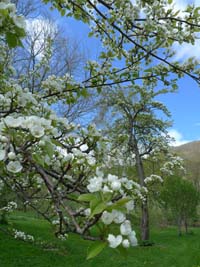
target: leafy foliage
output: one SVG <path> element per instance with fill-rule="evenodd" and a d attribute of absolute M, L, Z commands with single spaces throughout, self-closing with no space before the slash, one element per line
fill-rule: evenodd
<path fill-rule="evenodd" d="M 7 55 L 4 49 L 7 45 L 11 48 L 21 44 L 20 38 L 24 37 L 23 20 L 16 16 L 15 6 L 8 1 L 0 1 L 0 16 L 1 21 L 0 32 L 3 36 L 1 44 L 0 83 L 0 176 L 1 182 L 14 191 L 23 201 L 56 227 L 56 235 L 61 236 L 67 233 L 76 233 L 87 239 L 95 240 L 100 238 L 103 242 L 90 251 L 88 257 L 92 258 L 100 252 L 106 244 L 112 248 L 117 248 L 122 251 L 126 248 L 137 245 L 136 235 L 127 216 L 130 211 L 134 209 L 134 199 L 140 198 L 143 208 L 147 210 L 147 182 L 160 179 L 153 174 L 146 178 L 143 166 L 143 158 L 146 154 L 155 153 L 162 147 L 159 142 L 167 139 L 165 130 L 168 124 L 155 116 L 154 110 L 159 110 L 169 115 L 165 106 L 153 99 L 161 93 L 173 91 L 177 88 L 177 79 L 187 75 L 199 83 L 199 75 L 198 62 L 193 58 L 184 63 L 174 62 L 172 57 L 174 53 L 170 49 L 175 42 L 182 43 L 195 43 L 196 34 L 199 30 L 199 9 L 192 6 L 188 6 L 183 17 L 179 17 L 179 13 L 173 10 L 172 2 L 163 0 L 158 2 L 139 0 L 134 3 L 128 0 L 104 1 L 93 1 L 85 0 L 71 1 L 45 0 L 59 10 L 62 16 L 71 16 L 88 24 L 91 28 L 90 36 L 96 36 L 101 40 L 103 47 L 98 61 L 89 61 L 85 67 L 89 74 L 86 78 L 77 80 L 69 73 L 58 76 L 52 75 L 40 84 L 37 92 L 29 88 L 24 88 L 23 84 L 29 85 L 30 76 L 35 77 L 40 77 L 39 68 L 23 79 L 24 83 L 14 78 L 14 69 L 7 63 Z M 80 96 L 88 96 L 88 90 L 94 89 L 99 93 L 108 88 L 116 89 L 117 85 L 122 89 L 116 99 L 114 94 L 115 105 L 120 108 L 125 118 L 122 130 L 130 130 L 127 141 L 127 134 L 120 139 L 121 144 L 126 141 L 135 155 L 140 185 L 131 179 L 103 172 L 109 162 L 106 157 L 107 151 L 111 150 L 111 146 L 94 126 L 89 124 L 87 128 L 82 128 L 56 115 L 51 106 L 61 101 L 68 104 L 75 103 Z M 94 235 L 91 228 L 96 225 L 100 230 L 98 236 Z M 132 90 L 127 101 L 125 93 L 127 88 Z M 170 166 L 172 170 L 175 164 L 171 163 L 164 167 Z M 118 126 L 116 122 L 116 133 L 118 133 Z M 139 100 L 132 103 L 133 98 Z M 165 133 L 165 139 L 161 134 Z"/>
<path fill-rule="evenodd" d="M 196 216 L 196 210 L 200 200 L 200 196 L 199 192 L 195 186 L 189 181 L 185 179 L 178 177 L 172 177 L 167 179 L 166 178 L 163 189 L 161 192 L 161 199 L 165 207 L 171 211 L 173 216 L 177 223 L 179 228 L 179 235 L 181 232 L 181 225 L 183 222 L 186 229 L 186 233 L 187 231 L 187 227 L 189 219 L 190 220 Z"/>

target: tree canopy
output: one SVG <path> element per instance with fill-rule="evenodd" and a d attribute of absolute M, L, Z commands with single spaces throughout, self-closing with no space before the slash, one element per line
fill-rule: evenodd
<path fill-rule="evenodd" d="M 124 248 L 137 245 L 136 234 L 127 215 L 134 209 L 134 201 L 139 197 L 143 203 L 147 200 L 143 192 L 147 190 L 143 179 L 140 185 L 128 177 L 119 177 L 108 172 L 106 167 L 108 162 L 107 152 L 112 146 L 108 143 L 108 139 L 93 125 L 83 128 L 57 115 L 51 106 L 61 101 L 68 104 L 76 102 L 81 96 L 88 97 L 88 90 L 93 89 L 99 93 L 121 86 L 121 90 L 130 89 L 141 98 L 139 103 L 134 103 L 128 115 L 136 128 L 131 129 L 131 139 L 133 135 L 144 148 L 150 144 L 149 138 L 158 137 L 158 133 L 164 132 L 166 126 L 165 122 L 158 120 L 152 110 L 159 109 L 167 113 L 167 109 L 161 104 L 153 100 L 154 96 L 160 92 L 167 92 L 174 91 L 177 87 L 177 79 L 187 74 L 199 84 L 199 74 L 198 63 L 194 57 L 185 62 L 179 62 L 173 61 L 172 43 L 194 43 L 196 36 L 200 29 L 199 20 L 199 9 L 191 5 L 186 8 L 185 13 L 174 11 L 172 1 L 140 1 L 132 2 L 127 0 L 105 1 L 92 1 L 88 0 L 68 1 L 64 0 L 46 1 L 59 10 L 62 16 L 71 16 L 88 24 L 91 28 L 90 36 L 96 36 L 101 40 L 103 48 L 97 61 L 87 61 L 85 68 L 89 77 L 81 79 L 76 79 L 68 72 L 62 74 L 49 76 L 39 84 L 38 90 L 30 90 L 29 85 L 30 73 L 25 78 L 27 82 L 21 83 L 15 76 L 15 69 L 8 63 L 5 47 L 13 48 L 24 43 L 21 38 L 25 36 L 24 19 L 16 15 L 15 5 L 6 0 L 0 3 L 1 32 L 0 50 L 1 56 L 0 73 L 0 178 L 3 184 L 15 192 L 19 197 L 51 223 L 57 225 L 57 236 L 69 233 L 77 233 L 87 239 L 102 241 L 89 253 L 88 258 L 95 256 L 107 245 L 113 248 Z M 126 113 L 130 106 L 122 90 L 120 97 L 128 107 L 118 100 L 120 109 Z M 96 225 L 99 233 L 95 235 L 91 229 Z M 165 164 L 165 170 L 173 168 L 173 161 L 170 165 Z M 155 147 L 149 149 L 153 151 L 161 148 L 154 142 Z M 138 157 L 138 147 L 132 151 Z M 152 175 L 151 181 L 158 178 Z M 12 209 L 13 205 L 8 203 L 8 207 Z M 31 74 L 40 76 L 40 72 Z M 139 166 L 141 162 L 141 155 L 139 155 Z M 138 142 L 131 142 L 134 146 Z M 42 70 L 38 68 L 36 72 Z"/>

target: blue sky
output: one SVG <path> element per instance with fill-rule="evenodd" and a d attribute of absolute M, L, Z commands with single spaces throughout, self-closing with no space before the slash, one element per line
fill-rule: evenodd
<path fill-rule="evenodd" d="M 175 145 L 179 145 L 191 141 L 196 140 L 200 140 L 200 88 L 190 77 L 185 77 L 178 82 L 179 88 L 178 93 L 169 94 L 162 97 L 161 100 L 169 109 L 172 115 L 173 122 L 173 127 L 169 131 L 172 137 L 176 139 Z M 96 59 L 98 53 L 101 45 L 99 41 L 94 39 L 88 38 L 87 35 L 89 31 L 88 26 L 80 22 L 67 18 L 61 18 L 58 12 L 54 11 L 54 18 L 57 24 L 59 24 L 65 30 L 66 34 L 75 39 L 81 42 L 88 52 L 88 56 L 91 58 Z M 191 56 L 197 56 L 200 60 L 200 41 L 197 41 L 194 46 L 190 45 L 175 45 L 174 48 L 177 53 L 175 58 L 181 61 Z M 174 8 L 183 10 L 187 3 L 193 3 L 197 6 L 200 6 L 200 0 L 190 1 L 176 0 L 176 4 Z"/>
<path fill-rule="evenodd" d="M 179 81 L 179 89 L 177 93 L 169 94 L 162 97 L 162 102 L 166 104 L 172 115 L 173 122 L 173 127 L 169 131 L 176 140 L 176 144 L 179 145 L 191 141 L 196 140 L 200 140 L 200 87 L 191 79 L 186 77 Z"/>
<path fill-rule="evenodd" d="M 169 94 L 162 97 L 161 101 L 166 104 L 172 114 L 173 126 L 169 131 L 172 137 L 176 139 L 173 145 L 180 145 L 187 142 L 194 140 L 200 140 L 200 87 L 191 78 L 185 77 L 178 82 L 179 88 L 178 93 Z M 66 24 L 68 33 L 77 38 L 82 40 L 86 47 L 89 45 L 91 55 L 97 54 L 99 49 L 99 42 L 97 41 L 88 39 L 87 36 L 88 29 L 86 25 L 81 25 L 80 28 L 80 23 L 73 20 L 62 19 L 62 25 Z M 183 60 L 188 57 L 192 56 L 196 54 L 200 59 L 200 44 L 193 47 L 188 45 L 180 47 L 176 47 L 177 54 L 176 59 Z M 179 5 L 183 3 L 180 0 Z"/>

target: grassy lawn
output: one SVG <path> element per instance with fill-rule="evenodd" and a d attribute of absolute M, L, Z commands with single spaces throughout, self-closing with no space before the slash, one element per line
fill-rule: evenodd
<path fill-rule="evenodd" d="M 0 267 L 101 267 L 141 267 L 145 266 L 160 267 L 200 267 L 200 229 L 193 229 L 193 235 L 184 235 L 178 238 L 176 228 L 160 229 L 152 232 L 152 239 L 155 243 L 155 245 L 151 247 L 142 247 L 130 248 L 128 252 L 128 257 L 124 258 L 111 249 L 107 248 L 98 256 L 92 260 L 86 261 L 85 259 L 88 247 L 91 245 L 91 242 L 82 240 L 75 235 L 72 235 L 65 241 L 55 239 L 52 233 L 51 227 L 46 222 L 24 214 L 19 214 L 10 218 L 11 226 L 19 230 L 22 230 L 28 234 L 32 234 L 36 240 L 42 239 L 47 245 L 43 247 L 17 240 L 7 235 L 0 231 Z"/>

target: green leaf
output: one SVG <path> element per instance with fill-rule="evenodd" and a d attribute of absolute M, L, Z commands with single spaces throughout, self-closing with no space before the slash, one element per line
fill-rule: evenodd
<path fill-rule="evenodd" d="M 88 37 L 92 37 L 94 35 L 93 32 L 89 32 Z"/>
<path fill-rule="evenodd" d="M 120 254 L 122 256 L 126 258 L 128 255 L 127 251 L 128 253 L 127 249 L 121 246 L 119 246 L 116 248 L 117 250 Z"/>
<path fill-rule="evenodd" d="M 43 166 L 45 165 L 45 163 L 44 158 L 37 154 L 33 154 L 32 156 L 35 162 Z"/>
<path fill-rule="evenodd" d="M 10 48 L 13 48 L 17 46 L 18 44 L 18 39 L 16 35 L 9 32 L 7 33 L 6 34 L 6 40 Z"/>
<path fill-rule="evenodd" d="M 90 200 L 90 207 L 91 211 L 93 211 L 97 205 L 101 202 L 101 200 L 95 197 L 91 202 Z"/>
<path fill-rule="evenodd" d="M 102 88 L 101 87 L 97 87 L 97 92 L 100 94 L 102 90 Z"/>
<path fill-rule="evenodd" d="M 81 95 L 86 98 L 87 96 L 88 98 L 89 94 L 86 88 L 83 88 L 81 91 Z"/>
<path fill-rule="evenodd" d="M 54 149 L 52 144 L 50 142 L 46 142 L 45 145 L 45 150 L 49 157 L 51 158 L 52 157 L 54 153 Z"/>
<path fill-rule="evenodd" d="M 61 16 L 65 16 L 66 12 L 66 10 L 65 9 L 61 9 L 60 12 Z"/>
<path fill-rule="evenodd" d="M 195 17 L 198 17 L 199 16 L 200 8 L 200 7 L 196 7 L 198 8 L 195 8 L 194 13 Z"/>
<path fill-rule="evenodd" d="M 108 51 L 107 54 L 108 57 L 113 57 L 113 52 L 112 51 Z"/>
<path fill-rule="evenodd" d="M 102 202 L 97 205 L 96 206 L 92 211 L 91 209 L 91 213 L 90 218 L 91 218 L 95 215 L 100 213 L 104 211 L 106 208 L 107 207 L 105 203 Z"/>
<path fill-rule="evenodd" d="M 89 202 L 95 200 L 97 200 L 96 196 L 93 194 L 91 194 L 87 193 L 89 194 L 83 194 L 78 197 L 78 201 L 84 201 Z"/>
<path fill-rule="evenodd" d="M 94 258 L 96 256 L 106 247 L 107 243 L 105 242 L 94 242 L 96 243 L 92 246 L 91 247 L 88 252 L 87 259 L 88 260 Z"/>
<path fill-rule="evenodd" d="M 168 4 L 172 4 L 173 0 L 168 0 Z"/>
<path fill-rule="evenodd" d="M 61 147 L 62 146 L 60 142 L 58 140 L 54 139 L 52 139 L 51 142 L 57 146 Z"/>
<path fill-rule="evenodd" d="M 126 203 L 130 201 L 130 198 L 123 198 L 119 200 L 118 201 L 111 205 L 106 208 L 107 211 L 112 211 L 114 209 L 119 209 L 123 207 Z"/>

